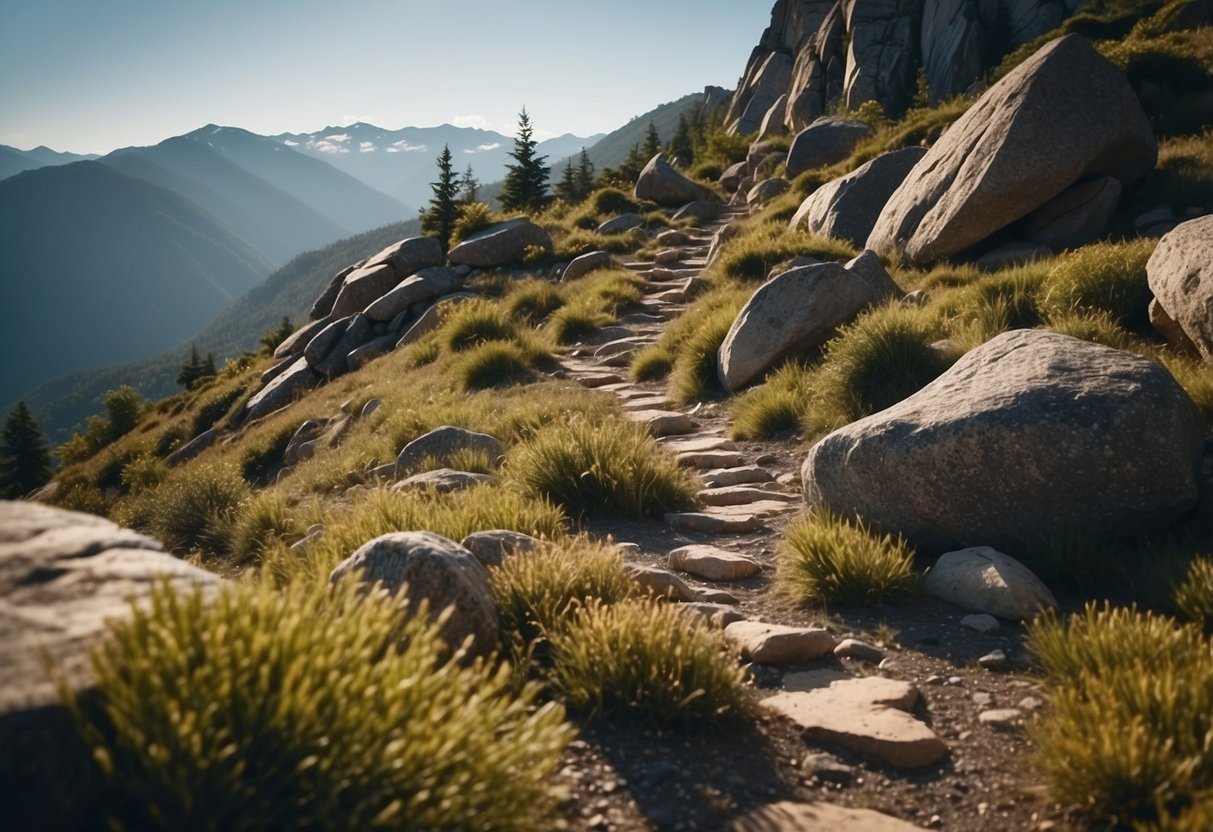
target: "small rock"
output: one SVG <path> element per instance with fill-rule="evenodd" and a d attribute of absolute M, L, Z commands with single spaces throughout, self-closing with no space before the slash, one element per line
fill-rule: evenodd
<path fill-rule="evenodd" d="M 729 625 L 725 632 L 727 639 L 738 647 L 743 657 L 757 663 L 778 665 L 812 660 L 830 654 L 838 643 L 835 637 L 823 628 L 800 628 L 754 621 L 741 621 Z"/>
<path fill-rule="evenodd" d="M 999 730 L 1012 730 L 1017 727 L 1022 717 L 1022 712 L 1015 708 L 984 710 L 978 717 L 980 723 Z"/>
<path fill-rule="evenodd" d="M 805 773 L 822 781 L 846 785 L 850 784 L 856 776 L 856 770 L 851 766 L 846 765 L 831 754 L 820 752 L 818 753 L 809 753 L 801 763 L 801 768 Z"/>
<path fill-rule="evenodd" d="M 1033 696 L 1026 696 L 1018 702 L 1016 707 L 1023 711 L 1027 711 L 1029 712 L 1037 710 L 1043 705 L 1043 701 L 1037 697 Z"/>
<path fill-rule="evenodd" d="M 884 653 L 878 648 L 865 642 L 852 638 L 848 638 L 841 641 L 835 648 L 833 652 L 836 657 L 847 657 L 862 661 L 879 664 L 884 658 Z"/>
<path fill-rule="evenodd" d="M 1005 654 L 1002 650 L 994 650 L 978 659 L 979 664 L 988 670 L 999 670 L 1005 668 L 1007 664 L 1007 658 Z"/>
<path fill-rule="evenodd" d="M 1001 627 L 998 621 L 994 616 L 987 614 L 976 614 L 963 617 L 960 622 L 963 627 L 982 633 L 990 633 L 998 630 Z"/>
<path fill-rule="evenodd" d="M 698 596 L 698 601 L 707 603 L 720 604 L 734 606 L 740 604 L 740 600 L 731 593 L 723 590 L 713 589 L 705 589 L 700 592 Z"/>
<path fill-rule="evenodd" d="M 993 697 L 991 693 L 979 691 L 972 694 L 971 698 L 975 705 L 982 707 L 990 706 L 993 702 Z"/>
<path fill-rule="evenodd" d="M 392 491 L 405 491 L 419 489 L 429 489 L 440 494 L 469 489 L 479 484 L 496 482 L 492 475 L 453 470 L 449 468 L 440 468 L 414 475 L 398 482 L 392 486 Z"/>
<path fill-rule="evenodd" d="M 655 597 L 666 598 L 676 601 L 685 602 L 695 601 L 698 597 L 698 593 L 692 589 L 678 576 L 664 569 L 636 564 L 625 564 L 625 570 L 637 585 Z"/>
<path fill-rule="evenodd" d="M 679 605 L 679 609 L 685 609 L 701 615 L 716 627 L 724 628 L 736 622 L 745 620 L 745 616 L 735 607 L 723 604 L 700 601 L 694 601 Z"/>
<path fill-rule="evenodd" d="M 499 566 L 506 555 L 532 552 L 542 542 L 532 536 L 511 530 L 497 529 L 474 532 L 465 537 L 460 544 L 469 551 L 485 566 Z"/>
<path fill-rule="evenodd" d="M 614 544 L 614 548 L 623 556 L 640 554 L 642 550 L 638 543 L 624 541 L 626 542 L 618 542 Z"/>
<path fill-rule="evenodd" d="M 670 569 L 686 572 L 709 581 L 736 581 L 751 577 L 760 571 L 762 565 L 751 558 L 708 545 L 688 545 L 669 552 L 668 561 Z"/>

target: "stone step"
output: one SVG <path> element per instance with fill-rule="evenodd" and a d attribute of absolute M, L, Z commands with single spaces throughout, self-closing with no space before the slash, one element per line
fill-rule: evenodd
<path fill-rule="evenodd" d="M 637 350 L 631 349 L 624 352 L 621 352 L 606 356 L 598 360 L 599 366 L 621 368 L 630 367 L 631 362 Z"/>
<path fill-rule="evenodd" d="M 712 506 L 706 509 L 712 513 L 724 516 L 745 516 L 752 515 L 763 519 L 798 510 L 800 506 L 796 503 L 791 503 L 780 500 L 759 500 L 754 502 L 722 506 Z"/>
<path fill-rule="evenodd" d="M 658 395 L 655 395 L 622 402 L 625 410 L 667 410 L 670 406 L 670 402 L 666 397 Z"/>
<path fill-rule="evenodd" d="M 654 410 L 642 410 L 625 413 L 629 420 L 644 424 L 651 435 L 657 438 L 689 434 L 696 430 L 697 424 L 690 416 L 676 411 Z"/>
<path fill-rule="evenodd" d="M 681 288 L 670 288 L 665 291 L 652 295 L 653 299 L 659 301 L 673 303 L 683 303 L 686 299 L 685 291 Z"/>
<path fill-rule="evenodd" d="M 701 474 L 705 487 L 710 488 L 719 488 L 728 486 L 758 483 L 774 482 L 775 478 L 767 469 L 754 465 L 747 466 L 721 466 Z"/>
<path fill-rule="evenodd" d="M 578 375 L 574 378 L 578 383 L 585 387 L 592 389 L 602 387 L 606 385 L 617 384 L 624 381 L 623 377 L 615 373 L 601 372 L 596 372 L 585 375 Z"/>
<path fill-rule="evenodd" d="M 619 323 L 639 329 L 648 325 L 656 325 L 656 331 L 663 331 L 661 326 L 665 321 L 659 316 L 646 314 L 641 312 L 631 312 L 624 315 L 619 318 Z"/>
<path fill-rule="evenodd" d="M 705 580 L 717 582 L 727 582 L 743 580 L 752 577 L 761 571 L 762 565 L 754 559 L 710 545 L 696 544 L 678 548 L 668 553 L 668 564 L 670 569 L 687 573 Z"/>
<path fill-rule="evenodd" d="M 698 437 L 694 438 L 674 439 L 665 440 L 661 444 L 673 452 L 678 453 L 690 452 L 695 453 L 714 451 L 737 451 L 737 445 L 732 441 L 724 438 L 712 437 Z"/>
<path fill-rule="evenodd" d="M 699 499 L 705 506 L 726 507 L 748 505 L 769 501 L 788 503 L 799 502 L 799 497 L 778 491 L 762 489 L 744 485 L 735 485 L 701 490 L 698 494 Z"/>
<path fill-rule="evenodd" d="M 734 468 L 744 463 L 744 456 L 736 451 L 713 450 L 711 451 L 685 451 L 677 454 L 678 464 L 684 467 L 703 469 L 711 469 Z"/>
<path fill-rule="evenodd" d="M 710 534 L 737 534 L 751 532 L 761 528 L 760 519 L 754 515 L 732 514 L 728 515 L 711 512 L 683 512 L 679 513 L 669 513 L 664 516 L 665 523 L 674 530 L 686 532 L 696 532 Z"/>
<path fill-rule="evenodd" d="M 594 358 L 603 358 L 620 353 L 633 351 L 640 346 L 645 346 L 651 343 L 653 339 L 647 336 L 633 335 L 608 342 L 595 349 Z"/>
<path fill-rule="evenodd" d="M 642 292 L 647 295 L 652 296 L 671 290 L 677 290 L 681 291 L 683 285 L 682 281 L 657 280 L 649 282 L 642 287 Z"/>

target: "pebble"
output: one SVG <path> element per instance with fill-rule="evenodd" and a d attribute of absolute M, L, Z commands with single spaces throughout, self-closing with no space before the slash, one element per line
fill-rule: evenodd
<path fill-rule="evenodd" d="M 621 555 L 633 555 L 640 554 L 641 548 L 638 543 L 630 542 L 620 542 L 615 544 L 615 548 Z"/>
<path fill-rule="evenodd" d="M 1015 708 L 1007 708 L 983 711 L 978 718 L 980 723 L 1001 730 L 1013 730 L 1022 716 L 1022 712 Z"/>
<path fill-rule="evenodd" d="M 972 701 L 979 706 L 987 706 L 993 703 L 993 697 L 990 693 L 978 691 L 972 695 Z"/>
<path fill-rule="evenodd" d="M 800 764 L 803 771 L 823 782 L 834 783 L 841 785 L 847 785 L 855 779 L 856 772 L 854 768 L 843 763 L 835 757 L 827 753 L 809 753 Z"/>
<path fill-rule="evenodd" d="M 1018 708 L 1025 711 L 1034 711 L 1040 708 L 1043 704 L 1042 700 L 1034 696 L 1029 696 L 1024 698 L 1017 703 Z"/>
<path fill-rule="evenodd" d="M 1007 664 L 1007 658 L 1005 654 L 1002 650 L 995 650 L 977 659 L 980 665 L 988 670 L 999 670 L 1005 668 Z"/>
<path fill-rule="evenodd" d="M 944 677 L 937 675 L 930 675 L 925 680 L 925 684 L 932 685 L 942 685 L 945 681 Z"/>
<path fill-rule="evenodd" d="M 880 649 L 868 643 L 852 638 L 847 638 L 840 642 L 833 652 L 836 657 L 847 657 L 862 661 L 874 663 L 883 663 L 884 655 Z"/>
<path fill-rule="evenodd" d="M 976 614 L 963 617 L 960 622 L 963 627 L 982 633 L 989 633 L 997 631 L 1000 627 L 1000 624 L 994 616 L 987 614 Z"/>
<path fill-rule="evenodd" d="M 756 465 L 765 466 L 775 464 L 780 461 L 780 457 L 773 453 L 769 453 L 759 456 L 756 460 Z"/>
<path fill-rule="evenodd" d="M 947 679 L 946 684 L 953 686 L 960 686 L 963 682 L 962 678 L 958 676 L 952 676 Z"/>

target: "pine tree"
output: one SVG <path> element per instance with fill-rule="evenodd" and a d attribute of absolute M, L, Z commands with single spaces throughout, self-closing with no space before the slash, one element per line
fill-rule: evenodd
<path fill-rule="evenodd" d="M 7 498 L 20 498 L 49 481 L 51 472 L 50 454 L 44 437 L 25 402 L 21 401 L 9 415 L 0 434 L 0 496 Z"/>
<path fill-rule="evenodd" d="M 670 156 L 679 159 L 684 167 L 692 164 L 694 157 L 694 148 L 689 124 L 685 114 L 680 114 L 677 129 L 667 148 Z"/>
<path fill-rule="evenodd" d="M 431 183 L 433 195 L 428 208 L 421 217 L 421 227 L 423 232 L 438 239 L 444 251 L 448 249 L 454 226 L 460 215 L 460 208 L 457 200 L 459 189 L 459 183 L 453 169 L 452 156 L 448 145 L 444 145 L 444 149 L 438 158 L 437 163 L 439 174 L 438 181 Z"/>
<path fill-rule="evenodd" d="M 633 182 L 637 180 L 644 167 L 653 156 L 646 157 L 638 143 L 629 152 L 627 156 L 617 169 L 619 175 L 625 182 Z"/>
<path fill-rule="evenodd" d="M 595 171 L 594 166 L 590 160 L 586 148 L 582 147 L 579 160 L 576 177 L 577 190 L 580 200 L 586 199 L 592 191 L 594 186 L 594 177 Z"/>
<path fill-rule="evenodd" d="M 577 177 L 570 158 L 566 163 L 561 181 L 554 186 L 554 190 L 556 197 L 571 205 L 581 200 L 578 191 Z"/>
<path fill-rule="evenodd" d="M 294 332 L 294 327 L 290 320 L 289 316 L 283 316 L 282 320 L 278 326 L 269 330 L 261 337 L 260 342 L 264 353 L 271 354 Z M 213 357 L 209 352 L 207 356 L 211 358 L 213 368 Z"/>
<path fill-rule="evenodd" d="M 505 210 L 520 210 L 535 212 L 541 209 L 545 203 L 550 171 L 545 165 L 546 157 L 536 155 L 537 142 L 534 138 L 529 116 L 524 106 L 519 116 L 519 126 L 513 151 L 509 154 L 516 162 L 507 166 L 508 170 L 499 199 Z"/>
<path fill-rule="evenodd" d="M 662 143 L 655 123 L 650 120 L 643 149 L 644 160 L 646 163 L 656 155 L 661 152 Z"/>
<path fill-rule="evenodd" d="M 193 390 L 199 386 L 205 381 L 216 376 L 217 372 L 215 366 L 213 353 L 208 353 L 204 360 L 199 354 L 195 344 L 191 344 L 191 356 L 182 367 L 176 380 L 185 390 Z"/>
<path fill-rule="evenodd" d="M 461 200 L 463 204 L 469 205 L 477 201 L 478 193 L 481 183 L 475 176 L 471 163 L 469 162 L 460 182 L 461 194 Z"/>

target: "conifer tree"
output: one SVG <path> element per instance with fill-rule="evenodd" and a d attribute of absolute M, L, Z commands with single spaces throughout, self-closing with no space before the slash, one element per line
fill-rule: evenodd
<path fill-rule="evenodd" d="M 689 124 L 685 114 L 680 114 L 677 129 L 667 148 L 670 156 L 679 159 L 684 166 L 692 164 L 694 157 L 694 148 Z"/>
<path fill-rule="evenodd" d="M 594 185 L 594 166 L 590 160 L 586 148 L 582 147 L 579 160 L 576 177 L 577 189 L 579 196 L 579 200 L 583 200 L 589 196 L 593 189 Z"/>
<path fill-rule="evenodd" d="M 203 382 L 216 376 L 217 372 L 215 366 L 213 353 L 208 353 L 205 359 L 201 357 L 195 344 L 191 344 L 191 356 L 182 367 L 176 380 L 185 390 L 193 390 Z"/>
<path fill-rule="evenodd" d="M 448 249 L 454 226 L 460 215 L 460 209 L 457 199 L 459 192 L 459 181 L 453 169 L 452 156 L 448 145 L 444 145 L 443 151 L 438 158 L 437 165 L 439 173 L 438 181 L 431 183 L 433 195 L 428 208 L 421 217 L 421 227 L 423 232 L 438 239 L 444 251 Z"/>
<path fill-rule="evenodd" d="M 477 201 L 478 193 L 481 183 L 475 176 L 472 164 L 469 162 L 463 174 L 460 182 L 461 196 L 461 202 L 467 206 Z"/>
<path fill-rule="evenodd" d="M 658 131 L 654 122 L 650 121 L 643 148 L 643 153 L 645 164 L 661 151 L 661 140 Z"/>
<path fill-rule="evenodd" d="M 284 315 L 279 325 L 269 330 L 261 337 L 260 342 L 265 353 L 272 354 L 277 348 L 281 344 L 294 333 L 294 327 L 290 320 L 289 316 Z"/>
<path fill-rule="evenodd" d="M 645 157 L 640 145 L 636 144 L 629 152 L 627 156 L 617 169 L 618 175 L 626 182 L 634 182 L 639 176 L 644 167 L 652 157 Z"/>
<path fill-rule="evenodd" d="M 25 496 L 48 481 L 51 473 L 50 456 L 45 439 L 25 402 L 21 400 L 9 415 L 0 434 L 0 496 L 7 498 L 17 498 Z"/>
<path fill-rule="evenodd" d="M 578 190 L 577 176 L 570 159 L 566 163 L 561 181 L 554 186 L 554 190 L 556 197 L 567 203 L 572 204 L 580 201 L 581 197 Z"/>
<path fill-rule="evenodd" d="M 547 198 L 546 194 L 549 180 L 549 170 L 545 165 L 546 157 L 537 155 L 537 142 L 533 137 L 533 129 L 524 106 L 519 116 L 519 126 L 514 148 L 509 155 L 515 162 L 507 166 L 508 170 L 499 199 L 505 210 L 522 210 L 534 213 L 542 208 Z"/>

